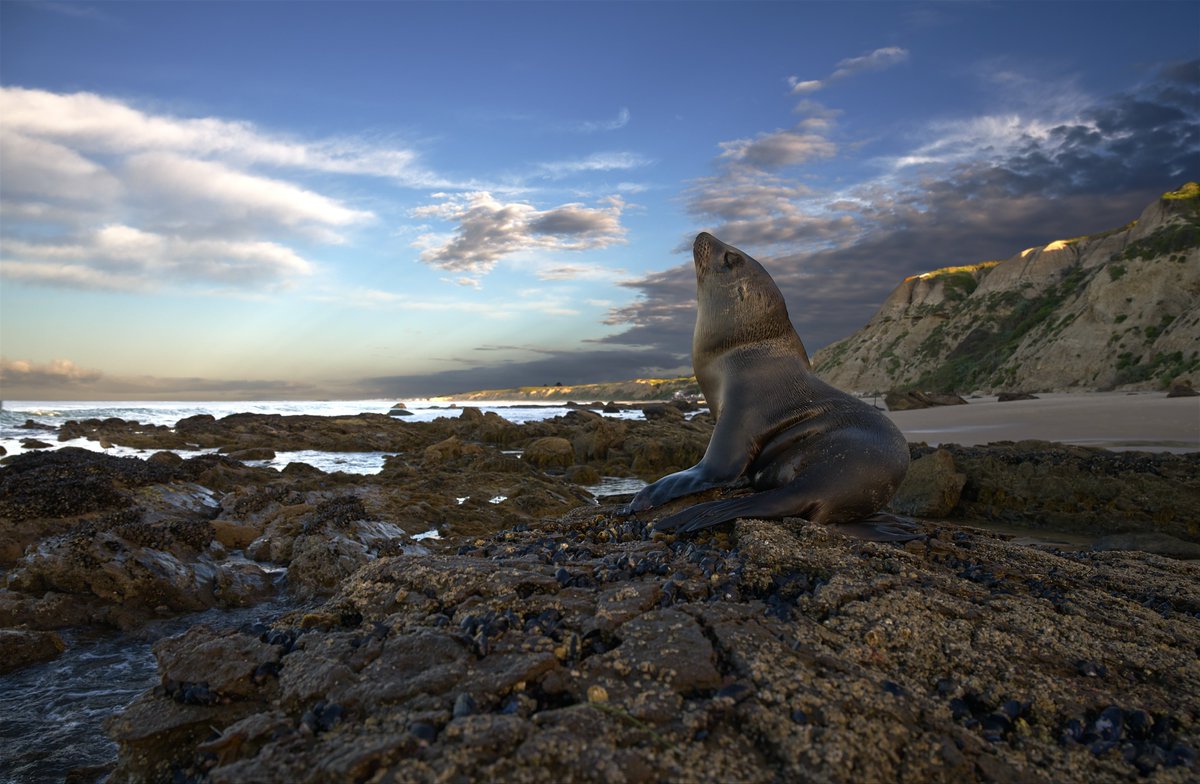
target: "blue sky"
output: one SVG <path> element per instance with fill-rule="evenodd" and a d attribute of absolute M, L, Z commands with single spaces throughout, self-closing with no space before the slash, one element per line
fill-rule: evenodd
<path fill-rule="evenodd" d="M 251 398 L 404 397 L 524 384 L 575 383 L 688 372 L 695 282 L 686 248 L 697 231 L 709 230 L 761 260 L 778 280 L 809 352 L 855 331 L 903 277 L 938 267 L 1008 256 L 1028 246 L 1124 224 L 1160 192 L 1200 176 L 1200 4 L 1192 2 L 794 3 L 79 3 L 2 1 L 0 17 L 0 395 L 6 398 Z"/>

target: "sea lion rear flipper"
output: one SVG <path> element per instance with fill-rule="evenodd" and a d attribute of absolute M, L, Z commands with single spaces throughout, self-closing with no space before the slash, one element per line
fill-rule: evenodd
<path fill-rule="evenodd" d="M 840 533 L 870 541 L 899 543 L 921 539 L 926 539 L 927 535 L 921 532 L 913 520 L 884 512 L 879 512 L 871 516 L 854 522 L 836 524 L 835 529 Z"/>
<path fill-rule="evenodd" d="M 800 516 L 807 517 L 810 509 L 819 506 L 819 502 L 808 504 L 798 504 L 795 490 L 789 487 L 783 487 L 747 496 L 695 505 L 658 521 L 653 528 L 658 531 L 675 531 L 679 533 L 690 533 L 738 518 L 778 518 L 786 516 Z"/>

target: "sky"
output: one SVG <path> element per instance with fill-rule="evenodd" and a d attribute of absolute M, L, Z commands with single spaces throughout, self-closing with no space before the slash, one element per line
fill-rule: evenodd
<path fill-rule="evenodd" d="M 1008 257 L 1030 246 L 1124 225 L 1161 193 L 1200 176 L 1200 2 L 489 2 L 0 2 L 0 399 L 241 399 L 410 398 L 478 389 L 689 374 L 696 294 L 690 240 L 704 229 L 760 260 L 779 284 L 798 332 L 810 353 L 860 328 L 902 278 L 940 267 Z"/>

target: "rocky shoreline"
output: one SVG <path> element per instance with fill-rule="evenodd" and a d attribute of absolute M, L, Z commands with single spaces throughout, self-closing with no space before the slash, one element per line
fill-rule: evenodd
<path fill-rule="evenodd" d="M 738 522 L 690 539 L 653 535 L 649 519 L 622 519 L 612 498 L 595 499 L 587 488 L 605 477 L 653 478 L 697 462 L 707 443 L 712 421 L 668 404 L 646 409 L 644 420 L 613 420 L 585 410 L 521 426 L 468 407 L 454 418 L 416 424 L 383 415 L 191 417 L 168 429 L 109 419 L 67 424 L 57 436 L 157 451 L 146 460 L 69 448 L 7 457 L 0 466 L 0 651 L 9 670 L 60 655 L 62 630 L 91 624 L 133 631 L 147 622 L 211 607 L 244 607 L 284 595 L 296 609 L 274 622 L 223 630 L 200 626 L 154 646 L 161 682 L 107 724 L 120 749 L 111 781 L 449 781 L 473 778 L 519 781 L 1056 781 L 1193 780 L 1200 741 L 1200 562 L 1194 561 L 1200 535 L 1200 454 L 1118 453 L 1032 441 L 972 447 L 912 445 L 913 469 L 893 508 L 917 518 L 921 538 L 902 546 L 861 541 L 800 520 Z M 379 475 L 332 474 L 295 462 L 280 471 L 253 464 L 268 450 L 388 451 Z M 992 522 L 1125 537 L 1130 550 L 1034 548 L 964 524 Z M 75 781 L 96 780 L 103 771 L 78 772 Z"/>

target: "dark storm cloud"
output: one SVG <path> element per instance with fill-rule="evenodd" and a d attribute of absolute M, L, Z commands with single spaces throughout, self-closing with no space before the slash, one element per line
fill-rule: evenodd
<path fill-rule="evenodd" d="M 1178 184 L 1175 180 L 1200 174 L 1200 61 L 1170 65 L 1160 72 L 1158 81 L 1135 94 L 1122 94 L 1082 113 L 1079 123 L 1054 127 L 1046 140 L 1031 140 L 1021 152 L 997 163 L 988 180 L 1004 183 L 1010 192 L 1020 194 L 1041 192 L 1051 196 L 1100 192 L 1119 193 L 1148 188 L 1166 189 Z"/>
<path fill-rule="evenodd" d="M 811 351 L 858 330 L 904 277 L 945 266 L 1005 258 L 1034 245 L 1123 225 L 1163 192 L 1200 175 L 1200 64 L 1193 62 L 1164 67 L 1155 83 L 1137 93 L 1114 96 L 1080 115 L 1079 122 L 1061 125 L 1040 137 L 1026 136 L 1008 149 L 983 151 L 992 158 L 909 168 L 900 181 L 864 185 L 852 191 L 849 200 L 815 207 L 809 191 L 794 181 L 759 173 L 729 170 L 695 182 L 685 195 L 687 209 L 721 237 L 761 260 L 784 292 L 792 320 Z M 687 353 L 694 319 L 695 281 L 690 262 L 625 284 L 641 293 L 638 301 L 610 313 L 609 323 L 629 325 L 625 331 L 602 342 L 646 346 L 672 353 Z"/>
<path fill-rule="evenodd" d="M 592 351 L 548 352 L 537 359 L 461 369 L 428 374 L 392 376 L 364 379 L 357 387 L 381 397 L 422 397 L 451 394 L 484 389 L 503 389 L 537 384 L 552 385 L 559 382 L 569 385 L 615 381 L 637 377 L 653 377 L 668 373 L 689 373 L 686 351 L 682 362 L 678 354 L 659 350 L 600 349 Z"/>

